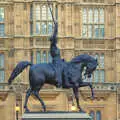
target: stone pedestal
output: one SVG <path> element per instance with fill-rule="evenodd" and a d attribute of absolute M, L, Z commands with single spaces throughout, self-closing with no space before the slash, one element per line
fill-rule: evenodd
<path fill-rule="evenodd" d="M 90 116 L 86 113 L 72 112 L 48 112 L 44 113 L 24 113 L 22 117 L 22 120 L 92 120 Z"/>

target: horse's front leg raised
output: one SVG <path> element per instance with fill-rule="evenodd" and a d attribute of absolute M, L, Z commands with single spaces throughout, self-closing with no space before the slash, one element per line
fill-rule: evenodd
<path fill-rule="evenodd" d="M 92 98 L 93 100 L 94 98 L 94 91 L 91 83 L 87 82 L 82 82 L 84 83 L 81 83 L 79 87 L 84 87 L 89 86 L 91 88 Z"/>
<path fill-rule="evenodd" d="M 79 99 L 78 88 L 76 87 L 74 88 L 73 89 L 73 90 L 75 97 L 77 105 L 77 109 L 78 108 L 80 112 L 84 112 L 86 111 L 82 110 L 81 106 L 80 108 Z"/>

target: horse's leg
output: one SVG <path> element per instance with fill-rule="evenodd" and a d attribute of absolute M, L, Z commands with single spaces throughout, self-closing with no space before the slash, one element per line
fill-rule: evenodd
<path fill-rule="evenodd" d="M 39 95 L 39 91 L 34 91 L 34 94 L 36 97 L 40 102 L 44 111 L 45 113 L 46 111 L 46 107 L 43 101 L 40 97 Z"/>
<path fill-rule="evenodd" d="M 83 111 L 81 107 L 80 106 L 79 101 L 78 88 L 76 87 L 74 88 L 73 89 L 73 90 L 75 97 L 77 105 L 77 107 L 81 113 L 82 112 L 86 112 L 84 111 Z"/>
<path fill-rule="evenodd" d="M 81 83 L 79 87 L 83 87 L 88 86 L 91 88 L 92 98 L 93 100 L 94 98 L 94 91 L 91 83 L 87 82 L 82 82 L 84 83 Z"/>
<path fill-rule="evenodd" d="M 31 94 L 32 91 L 31 88 L 29 88 L 26 93 L 25 101 L 24 106 L 25 112 L 29 112 L 29 110 L 27 106 L 28 99 Z"/>

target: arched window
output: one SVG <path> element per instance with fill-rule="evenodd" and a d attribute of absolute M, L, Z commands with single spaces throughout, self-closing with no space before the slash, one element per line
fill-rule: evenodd
<path fill-rule="evenodd" d="M 101 113 L 102 112 L 98 111 L 96 113 L 96 120 L 101 120 Z"/>
<path fill-rule="evenodd" d="M 38 51 L 36 53 L 36 62 L 37 64 L 41 63 L 41 53 L 42 52 Z"/>
<path fill-rule="evenodd" d="M 90 115 L 92 118 L 94 120 L 95 116 L 95 115 L 94 111 L 90 111 Z"/>
<path fill-rule="evenodd" d="M 43 51 L 43 63 L 47 63 L 47 55 L 46 51 Z"/>

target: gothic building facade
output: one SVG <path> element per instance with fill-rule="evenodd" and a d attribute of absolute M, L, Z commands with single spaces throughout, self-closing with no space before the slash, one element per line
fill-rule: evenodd
<path fill-rule="evenodd" d="M 119 86 L 120 78 L 120 0 L 54 0 L 50 0 L 50 7 L 53 13 L 54 18 L 58 21 L 58 46 L 61 51 L 61 57 L 68 61 L 79 54 L 86 53 L 91 55 L 98 59 L 99 64 L 96 70 L 89 81 L 93 83 L 95 94 L 95 98 L 93 101 L 91 98 L 90 88 L 80 88 L 80 103 L 82 108 L 94 118 L 94 120 L 120 120 L 120 84 Z M 16 120 L 16 113 L 15 109 L 16 103 L 20 108 L 19 119 L 24 111 L 23 107 L 25 95 L 26 90 L 29 84 L 28 79 L 29 67 L 17 77 L 12 85 L 12 89 L 9 88 L 7 81 L 12 71 L 17 63 L 23 60 L 31 61 L 33 64 L 40 63 L 46 63 L 51 62 L 52 59 L 50 55 L 49 50 L 50 45 L 49 38 L 52 33 L 54 25 L 48 4 L 46 0 L 0 0 L 0 113 L 1 119 L 6 120 Z M 45 85 L 40 94 L 45 102 L 48 110 L 57 111 L 71 111 L 71 106 L 75 101 L 72 96 L 72 89 L 68 90 L 58 89 L 53 86 Z M 39 103 L 34 96 L 31 96 L 29 102 L 29 108 L 33 111 L 40 111 L 41 107 Z"/>

